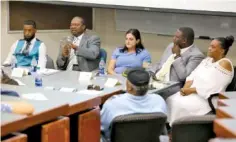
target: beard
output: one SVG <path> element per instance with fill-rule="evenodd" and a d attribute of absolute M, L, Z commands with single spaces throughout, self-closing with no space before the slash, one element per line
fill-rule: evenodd
<path fill-rule="evenodd" d="M 24 40 L 27 40 L 25 41 L 30 42 L 35 36 L 35 34 L 34 34 L 30 37 L 28 37 L 24 36 Z"/>

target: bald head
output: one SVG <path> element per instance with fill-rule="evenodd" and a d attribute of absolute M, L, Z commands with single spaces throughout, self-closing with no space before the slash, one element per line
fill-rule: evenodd
<path fill-rule="evenodd" d="M 76 16 L 76 17 L 73 18 L 71 22 L 70 28 L 72 35 L 77 36 L 75 37 L 79 36 L 85 32 L 86 28 L 85 20 L 81 17 Z"/>

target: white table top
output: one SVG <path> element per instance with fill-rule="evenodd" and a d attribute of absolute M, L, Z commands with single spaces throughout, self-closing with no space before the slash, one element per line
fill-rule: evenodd
<path fill-rule="evenodd" d="M 234 107 L 227 106 L 224 106 L 216 108 L 218 109 L 225 112 L 226 113 L 230 115 L 234 118 L 236 118 L 236 111 Z"/>
<path fill-rule="evenodd" d="M 232 91 L 230 92 L 225 92 L 221 93 L 224 94 L 222 95 L 228 98 L 229 99 L 236 99 L 236 91 Z"/>

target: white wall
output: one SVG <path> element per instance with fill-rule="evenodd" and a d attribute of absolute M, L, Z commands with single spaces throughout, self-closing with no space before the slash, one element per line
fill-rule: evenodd
<path fill-rule="evenodd" d="M 234 0 L 139 0 L 141 1 L 133 0 L 87 0 L 60 0 L 62 1 L 78 3 L 89 3 L 93 4 L 112 5 L 126 6 L 139 7 L 148 7 L 144 9 L 147 10 L 151 10 L 151 8 L 160 8 L 177 9 L 192 10 L 209 11 L 213 11 L 232 12 L 236 12 L 235 5 L 236 7 L 236 1 Z"/>
<path fill-rule="evenodd" d="M 120 32 L 115 30 L 115 13 L 114 9 L 95 8 L 95 16 L 94 28 L 93 32 L 96 32 L 100 37 L 102 41 L 102 48 L 106 49 L 108 53 L 108 58 L 110 58 L 112 52 L 116 47 L 124 44 L 124 38 L 125 32 Z M 23 33 L 7 33 L 7 2 L 1 2 L 1 60 L 5 59 L 9 51 L 12 44 L 18 39 L 23 38 Z M 154 34 L 146 34 L 142 33 L 143 42 L 145 46 L 151 54 L 153 62 L 157 62 L 162 54 L 166 46 L 172 41 L 172 37 L 164 36 L 158 36 Z M 47 47 L 47 51 L 48 55 L 52 57 L 55 62 L 58 52 L 59 44 L 59 40 L 63 37 L 69 35 L 69 31 L 59 32 L 51 32 L 43 33 L 39 31 L 36 36 L 45 43 Z M 200 49 L 204 52 L 207 51 L 210 41 L 208 40 L 202 40 L 196 39 L 195 42 Z M 228 55 L 233 61 L 236 65 L 236 42 Z"/>

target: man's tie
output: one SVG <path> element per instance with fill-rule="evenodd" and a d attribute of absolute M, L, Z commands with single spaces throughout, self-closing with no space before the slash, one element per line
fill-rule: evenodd
<path fill-rule="evenodd" d="M 30 42 L 26 42 L 26 46 L 22 52 L 22 54 L 27 55 L 29 54 L 29 48 L 31 43 Z"/>
<path fill-rule="evenodd" d="M 76 46 L 78 39 L 76 36 L 73 41 L 73 45 L 74 43 Z"/>

